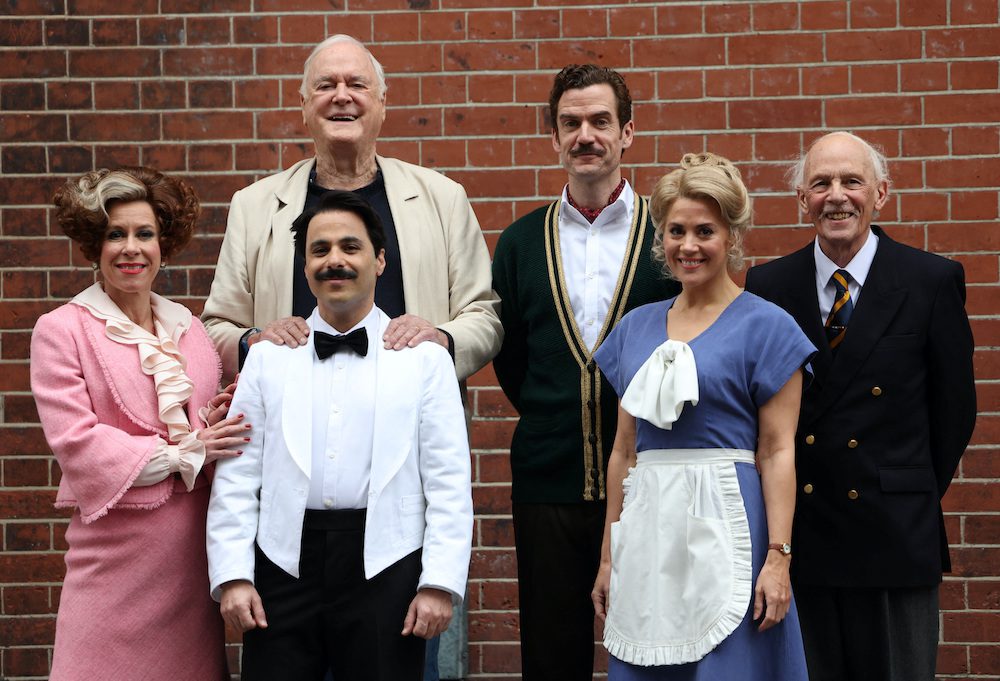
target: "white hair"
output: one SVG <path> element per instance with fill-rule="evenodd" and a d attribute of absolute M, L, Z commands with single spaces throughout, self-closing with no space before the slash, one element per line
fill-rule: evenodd
<path fill-rule="evenodd" d="M 308 90 L 308 76 L 311 64 L 319 53 L 332 45 L 342 43 L 352 44 L 363 50 L 369 58 L 376 76 L 377 86 L 377 93 L 380 99 L 385 97 L 387 86 L 383 67 L 365 45 L 352 36 L 344 34 L 336 34 L 325 39 L 314 48 L 304 63 L 303 76 L 299 91 L 303 97 L 307 96 Z"/>
<path fill-rule="evenodd" d="M 806 161 L 809 151 L 820 141 L 834 135 L 841 135 L 853 140 L 860 144 L 867 154 L 875 175 L 875 180 L 879 182 L 884 181 L 889 182 L 888 165 L 886 157 L 880 150 L 862 138 L 848 131 L 833 131 L 814 140 L 800 157 L 788 170 L 786 177 L 793 191 L 802 187 L 805 180 L 804 174 Z"/>

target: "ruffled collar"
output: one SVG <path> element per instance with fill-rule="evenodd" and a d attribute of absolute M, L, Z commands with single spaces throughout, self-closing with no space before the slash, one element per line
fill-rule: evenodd
<path fill-rule="evenodd" d="M 166 427 L 171 442 L 176 442 L 191 430 L 184 407 L 193 392 L 193 383 L 185 372 L 186 362 L 178 346 L 181 336 L 191 327 L 192 317 L 189 309 L 151 292 L 154 327 L 153 334 L 131 321 L 105 292 L 98 282 L 76 296 L 71 302 L 87 310 L 91 315 L 105 323 L 105 333 L 109 339 L 120 344 L 137 346 L 143 373 L 153 377 L 158 400 L 159 417 Z"/>

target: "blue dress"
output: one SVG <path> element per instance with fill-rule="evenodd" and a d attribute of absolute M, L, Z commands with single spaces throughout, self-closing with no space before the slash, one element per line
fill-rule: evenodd
<path fill-rule="evenodd" d="M 714 323 L 688 343 L 697 363 L 698 405 L 687 404 L 670 430 L 661 429 L 640 418 L 636 424 L 636 452 L 660 449 L 710 449 L 757 450 L 758 410 L 787 383 L 795 371 L 805 366 L 815 349 L 792 318 L 780 308 L 744 291 L 722 313 Z M 784 621 L 762 633 L 752 619 L 753 596 L 737 629 L 698 661 L 684 664 L 653 666 L 632 665 L 612 657 L 609 662 L 609 680 L 616 681 L 720 681 L 737 678 L 747 681 L 808 681 L 799 625 L 794 601 Z M 595 359 L 620 398 L 635 374 L 656 348 L 666 341 L 666 316 L 676 298 L 636 308 L 626 315 L 595 354 Z M 754 584 L 767 556 L 768 535 L 760 477 L 753 463 L 734 463 L 749 526 Z"/>

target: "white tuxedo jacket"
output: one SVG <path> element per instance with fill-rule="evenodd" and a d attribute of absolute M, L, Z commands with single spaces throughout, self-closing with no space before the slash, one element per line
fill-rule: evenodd
<path fill-rule="evenodd" d="M 398 160 L 378 156 L 400 249 L 406 312 L 422 317 L 450 334 L 454 341 L 455 371 L 461 381 L 487 364 L 500 349 L 502 330 L 498 317 L 499 299 L 492 289 L 490 258 L 481 229 L 462 186 L 437 172 Z M 231 379 L 237 371 L 239 339 L 251 327 L 260 327 L 292 313 L 293 236 L 290 230 L 293 221 L 302 213 L 314 159 L 310 158 L 246 187 L 233 196 L 217 268 L 202 318 L 222 360 L 225 379 Z"/>
<path fill-rule="evenodd" d="M 420 587 L 441 587 L 463 598 L 470 560 L 473 521 L 470 461 L 465 418 L 452 362 L 446 350 L 431 341 L 399 351 L 385 350 L 379 339 L 390 319 L 380 311 L 379 336 L 372 340 L 369 352 L 377 352 L 373 450 L 364 547 L 364 571 L 368 580 L 416 549 L 423 547 Z M 207 545 L 212 596 L 219 600 L 221 584 L 234 579 L 254 580 L 254 541 L 272 562 L 298 578 L 301 537 L 312 459 L 312 391 L 310 387 L 314 349 L 312 341 L 295 349 L 262 342 L 251 347 L 229 413 L 244 413 L 252 426 L 251 441 L 239 457 L 218 461 L 208 514 Z"/>

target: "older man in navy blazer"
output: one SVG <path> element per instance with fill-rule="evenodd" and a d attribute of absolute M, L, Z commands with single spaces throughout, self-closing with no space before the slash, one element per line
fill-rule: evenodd
<path fill-rule="evenodd" d="M 265 342 L 252 346 L 232 402 L 231 413 L 244 413 L 253 433 L 241 456 L 216 470 L 208 516 L 208 547 L 211 590 L 229 624 L 244 634 L 243 680 L 322 679 L 329 667 L 336 678 L 354 681 L 420 681 L 423 670 L 424 642 L 448 627 L 454 601 L 464 596 L 471 549 L 472 515 L 469 448 L 458 383 L 448 350 L 432 342 L 393 352 L 380 341 L 390 320 L 374 303 L 375 282 L 384 269 L 384 235 L 375 210 L 351 192 L 334 191 L 294 222 L 295 242 L 318 305 L 309 319 L 310 342 L 297 348 Z"/>
<path fill-rule="evenodd" d="M 977 411 L 972 361 L 974 343 L 965 309 L 964 272 L 960 264 L 896 242 L 871 221 L 888 199 L 889 180 L 884 157 L 860 137 L 839 131 L 817 139 L 795 169 L 794 183 L 800 207 L 816 228 L 816 240 L 795 253 L 749 270 L 746 288 L 788 310 L 819 350 L 813 363 L 814 381 L 804 390 L 796 446 L 798 496 L 794 523 L 792 577 L 812 681 L 930 681 L 934 678 L 938 635 L 938 584 L 950 563 L 940 503 L 972 434 Z"/>

